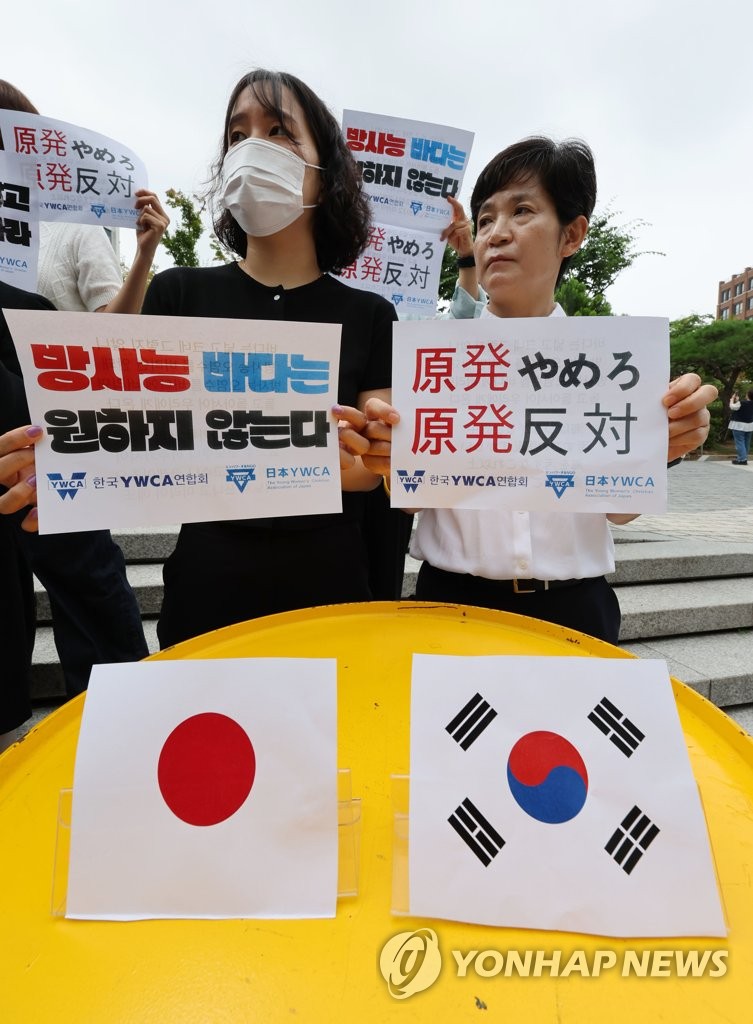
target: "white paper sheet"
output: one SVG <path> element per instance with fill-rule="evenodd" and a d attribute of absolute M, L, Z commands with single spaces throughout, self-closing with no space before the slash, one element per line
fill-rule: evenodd
<path fill-rule="evenodd" d="M 119 920 L 158 918 L 310 918 L 335 916 L 337 887 L 336 661 L 325 659 L 234 659 L 226 660 L 151 662 L 95 667 L 87 694 L 76 759 L 66 917 Z"/>
<path fill-rule="evenodd" d="M 412 681 L 409 864 L 411 914 L 493 925 L 636 937 L 726 934 L 701 803 L 690 766 L 665 664 L 657 661 L 556 657 L 439 657 L 414 655 Z"/>
<path fill-rule="evenodd" d="M 204 318 L 7 310 L 6 317 L 20 359 L 32 420 L 47 429 L 35 452 L 40 533 L 71 532 L 93 529 L 340 512 L 342 507 L 337 426 L 331 407 L 337 401 L 340 325 Z"/>
<path fill-rule="evenodd" d="M 662 512 L 666 507 L 667 414 L 661 402 L 669 377 L 668 321 L 656 317 L 488 319 L 399 323 L 394 328 L 392 401 L 402 417 L 392 433 L 392 506 L 399 507 L 539 510 L 573 512 Z"/>

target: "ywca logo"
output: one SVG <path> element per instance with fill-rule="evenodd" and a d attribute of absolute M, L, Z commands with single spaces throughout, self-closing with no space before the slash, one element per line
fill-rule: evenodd
<path fill-rule="evenodd" d="M 85 488 L 86 472 L 73 472 L 70 478 L 64 478 L 61 473 L 46 473 L 51 486 L 60 496 L 61 500 L 65 500 L 66 497 L 75 498 L 78 491 Z"/>
<path fill-rule="evenodd" d="M 391 996 L 396 999 L 405 999 L 430 987 L 437 979 L 441 970 L 442 962 L 437 935 L 432 929 L 424 928 L 415 931 L 398 933 L 386 942 L 380 954 L 379 967 Z"/>
<path fill-rule="evenodd" d="M 102 204 L 90 204 L 90 209 L 98 218 L 98 219 L 102 217 L 106 211 L 106 206 Z"/>
<path fill-rule="evenodd" d="M 418 486 L 423 482 L 423 478 L 425 474 L 425 470 L 414 470 L 412 476 L 406 469 L 398 469 L 397 474 L 405 489 L 409 493 L 415 492 Z"/>
<path fill-rule="evenodd" d="M 242 494 L 248 483 L 256 480 L 254 465 L 248 465 L 237 467 L 226 467 L 226 482 L 232 482 Z"/>
<path fill-rule="evenodd" d="M 546 487 L 553 489 L 557 498 L 560 499 L 567 489 L 574 487 L 574 473 L 547 473 L 546 478 Z"/>

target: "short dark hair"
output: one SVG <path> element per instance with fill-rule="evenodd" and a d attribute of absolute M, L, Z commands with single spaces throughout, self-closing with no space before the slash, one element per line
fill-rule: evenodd
<path fill-rule="evenodd" d="M 213 167 L 210 194 L 213 203 L 215 232 L 222 243 L 242 257 L 246 255 L 247 241 L 246 235 L 229 212 L 220 208 L 218 202 L 222 163 L 228 150 L 228 125 L 239 96 L 247 87 L 266 111 L 284 123 L 283 90 L 288 90 L 301 106 L 318 151 L 322 184 L 321 201 L 314 212 L 313 227 L 318 265 L 323 272 L 340 271 L 352 264 L 366 247 L 370 228 L 370 207 L 362 189 L 357 165 L 345 143 L 339 124 L 326 106 L 306 84 L 291 74 L 257 69 L 241 78 L 232 91 L 227 108 L 219 156 Z"/>
<path fill-rule="evenodd" d="M 0 109 L 4 109 L 24 112 L 34 114 L 40 114 L 37 109 L 25 95 L 8 81 L 0 79 Z"/>
<path fill-rule="evenodd" d="M 471 199 L 472 219 L 476 230 L 479 209 L 488 198 L 515 182 L 538 181 L 554 204 L 558 219 L 563 228 L 581 215 L 590 220 L 596 202 L 596 177 L 593 154 L 589 146 L 580 139 L 567 139 L 558 143 L 547 137 L 533 136 L 511 145 L 495 156 L 482 171 L 475 185 Z M 564 257 L 557 280 L 559 284 L 572 257 Z"/>

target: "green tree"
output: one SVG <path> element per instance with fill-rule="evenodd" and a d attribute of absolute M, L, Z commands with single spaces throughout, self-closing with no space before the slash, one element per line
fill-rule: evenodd
<path fill-rule="evenodd" d="M 162 241 L 177 267 L 199 267 L 199 261 L 196 245 L 204 230 L 201 218 L 202 207 L 197 210 L 194 201 L 199 202 L 197 196 L 192 199 L 179 190 L 169 189 L 166 193 L 166 203 L 180 213 L 180 225 L 171 232 L 165 232 Z"/>
<path fill-rule="evenodd" d="M 556 291 L 556 299 L 568 316 L 612 316 L 612 307 L 602 294 L 591 294 L 583 281 L 573 276 L 567 276 Z"/>
<path fill-rule="evenodd" d="M 740 381 L 753 379 L 753 320 L 712 320 L 709 316 L 692 315 L 672 322 L 670 326 L 670 356 L 672 376 L 687 372 L 696 372 L 702 377 L 715 383 L 720 392 L 720 402 L 712 407 L 713 431 L 719 441 L 723 439 L 729 420 L 729 402 Z"/>

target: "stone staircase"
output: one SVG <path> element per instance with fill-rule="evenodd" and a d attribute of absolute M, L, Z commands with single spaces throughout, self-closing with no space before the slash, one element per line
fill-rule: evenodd
<path fill-rule="evenodd" d="M 753 544 L 702 539 L 677 539 L 655 534 L 633 535 L 628 540 L 616 532 L 616 571 L 611 580 L 616 587 L 623 615 L 620 643 L 625 649 L 643 657 L 666 659 L 671 673 L 723 708 L 753 702 Z M 114 536 L 123 549 L 128 565 L 128 576 L 138 597 L 150 651 L 157 651 L 156 620 L 161 600 L 161 565 L 174 546 L 178 528 L 166 527 L 116 532 Z M 49 623 L 49 604 L 42 588 L 37 584 L 38 631 L 34 655 L 33 696 L 36 701 L 53 701 L 63 696 L 62 678 Z M 404 597 L 413 595 L 419 563 L 409 557 L 406 561 Z"/>

